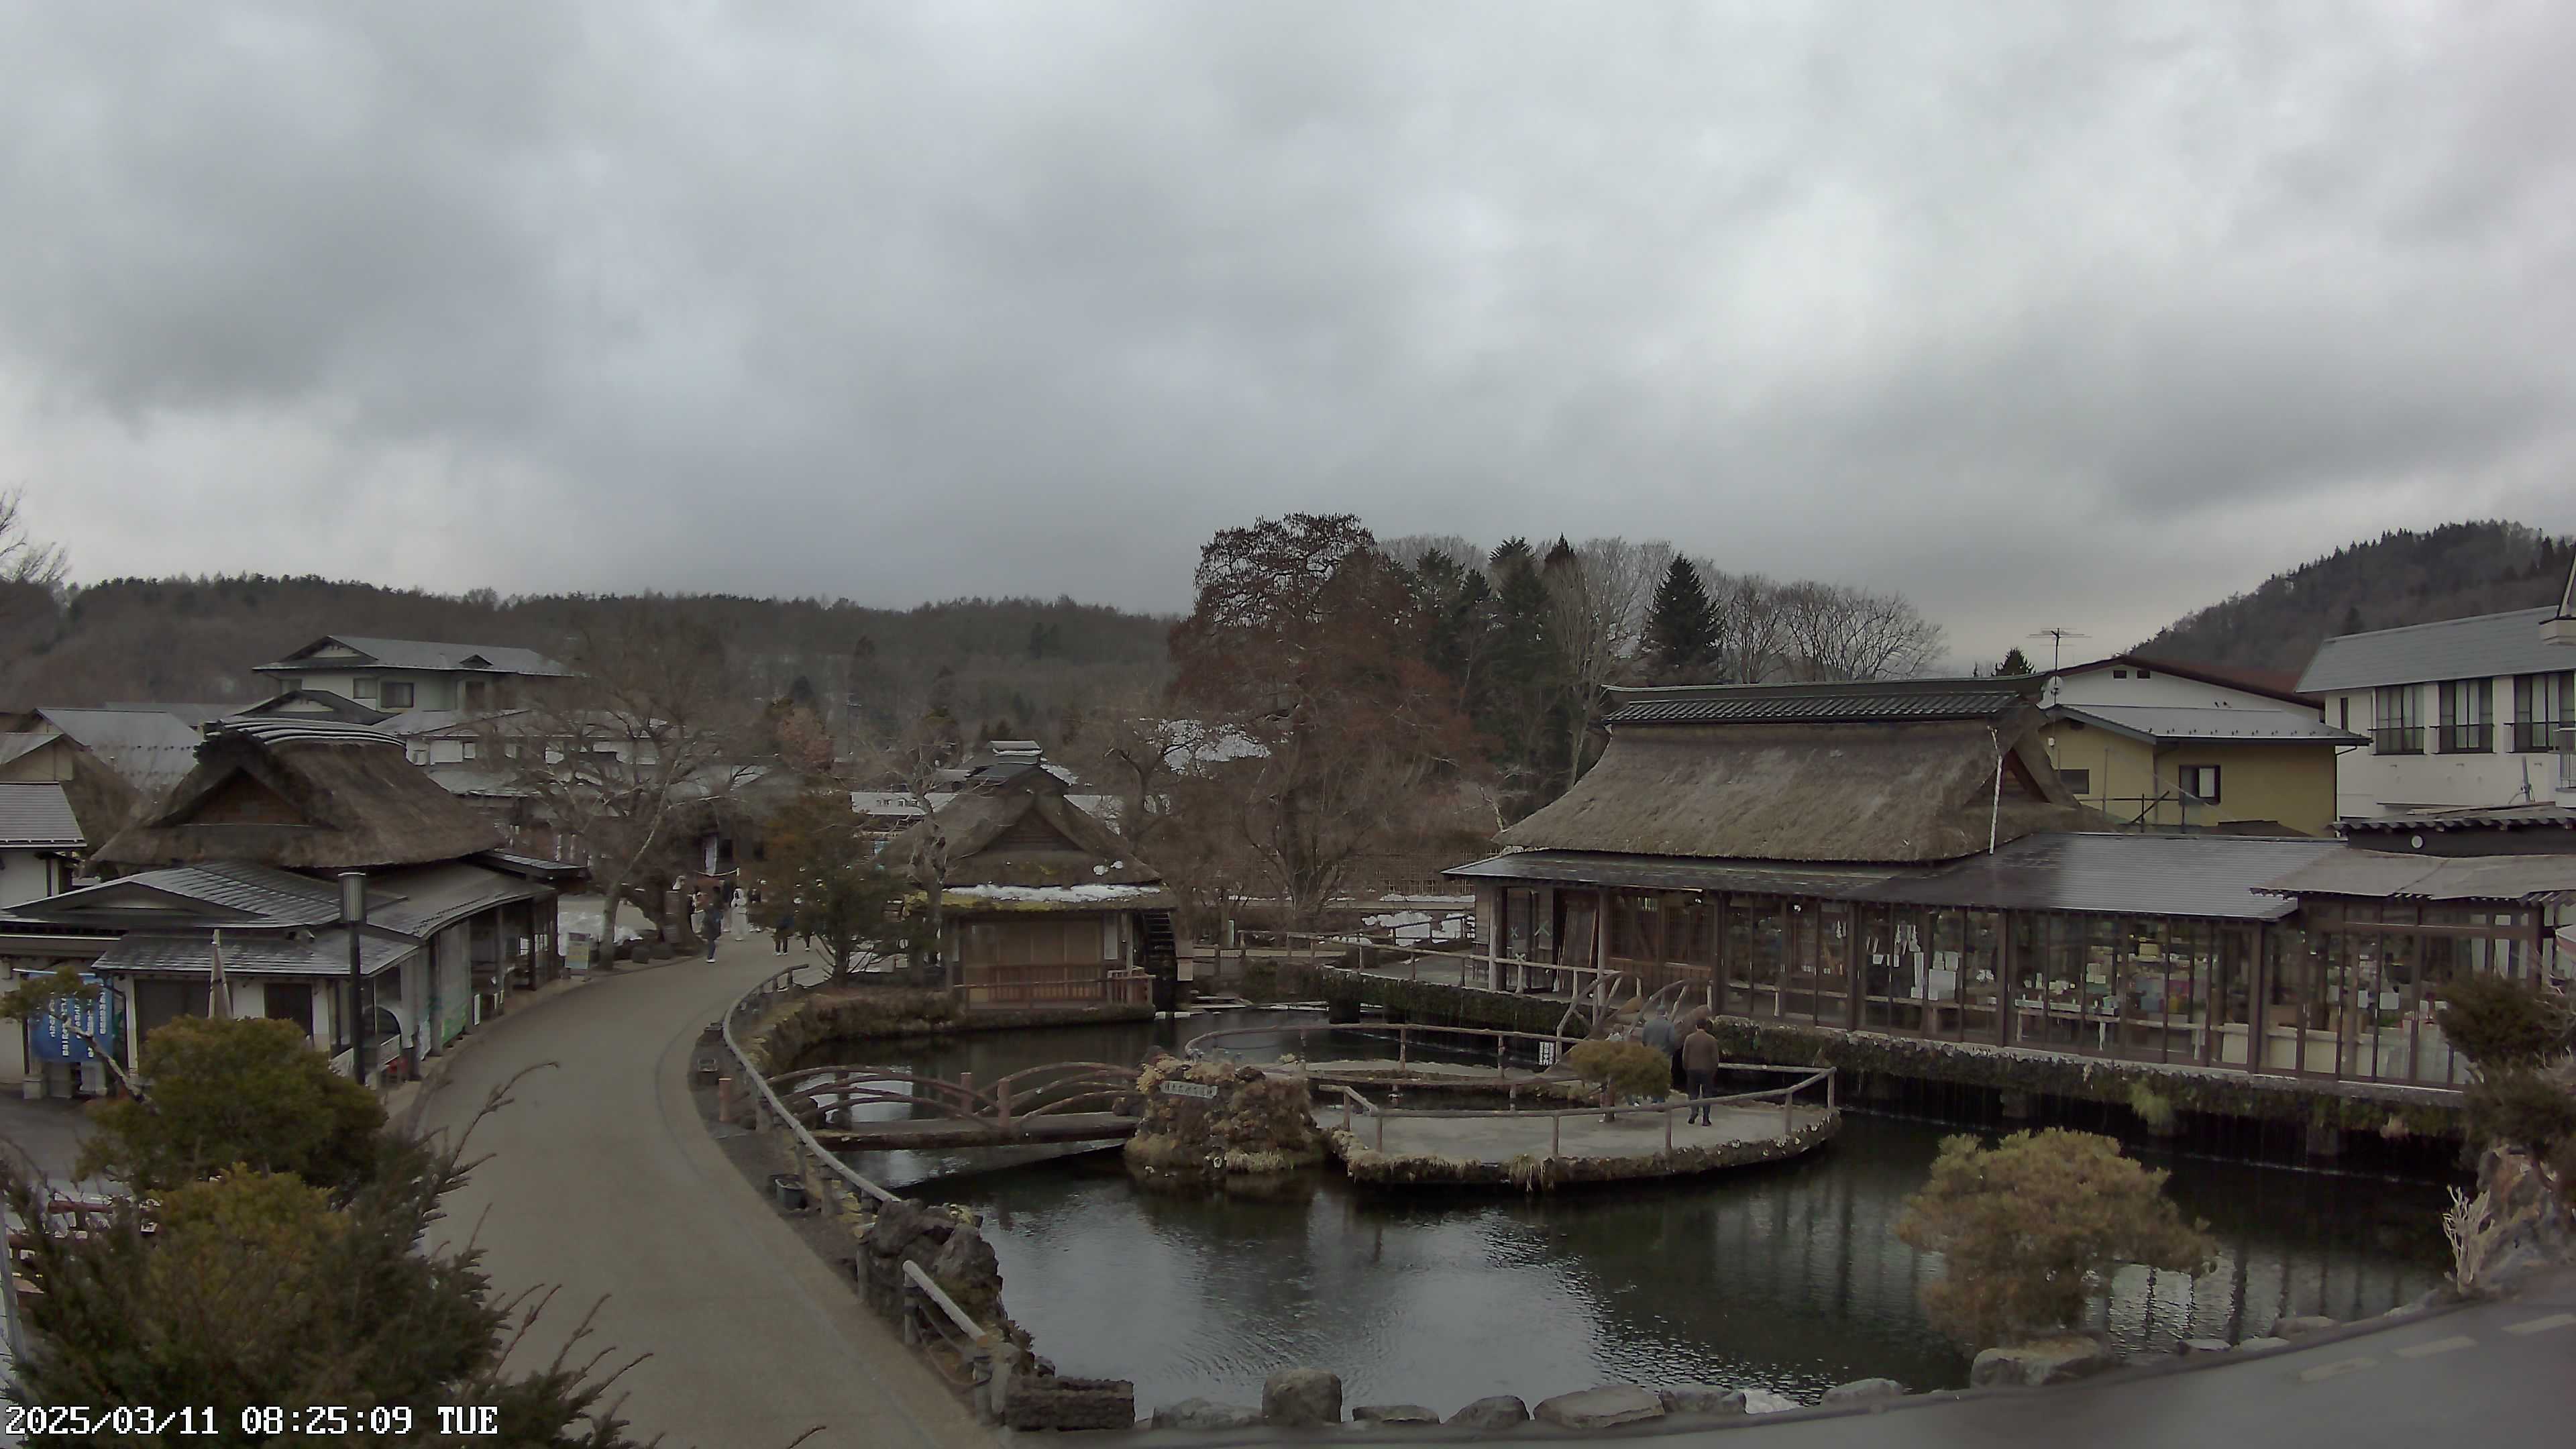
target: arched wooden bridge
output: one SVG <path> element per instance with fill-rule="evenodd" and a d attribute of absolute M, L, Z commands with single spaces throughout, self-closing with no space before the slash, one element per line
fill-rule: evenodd
<path fill-rule="evenodd" d="M 784 1107 L 827 1145 L 857 1149 L 942 1148 L 1117 1140 L 1132 1135 L 1142 1115 L 1137 1067 L 1093 1062 L 1065 1062 L 1026 1068 L 980 1086 L 969 1073 L 954 1079 L 925 1077 L 873 1066 L 849 1065 L 806 1069 L 776 1077 L 771 1083 Z M 877 1104 L 909 1108 L 908 1115 L 882 1120 L 855 1118 L 844 1109 Z"/>

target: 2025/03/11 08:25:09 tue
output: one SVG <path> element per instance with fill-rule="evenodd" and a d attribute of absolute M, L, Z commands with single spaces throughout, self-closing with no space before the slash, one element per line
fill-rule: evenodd
<path fill-rule="evenodd" d="M 211 1406 L 121 1407 L 0 1405 L 0 1431 L 32 1444 L 54 1439 L 88 1439 L 95 1435 L 211 1437 L 230 1432 L 234 1426 L 219 1424 L 218 1411 Z M 409 1406 L 254 1406 L 238 1411 L 238 1432 L 257 1436 L 402 1436 L 412 1433 L 420 1418 Z M 498 1408 L 487 1405 L 446 1406 L 435 1409 L 440 1433 L 499 1433 Z"/>

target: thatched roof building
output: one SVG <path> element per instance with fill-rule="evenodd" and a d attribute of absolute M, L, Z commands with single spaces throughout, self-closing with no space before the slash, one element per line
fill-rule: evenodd
<path fill-rule="evenodd" d="M 1607 718 L 1611 740 L 1601 760 L 1562 797 L 1500 834 L 1504 845 L 1520 848 L 1753 861 L 1919 864 L 1955 859 L 2037 831 L 2088 828 L 2088 816 L 2059 783 L 2039 738 L 2046 721 L 2035 706 L 2039 678 L 1705 687 L 1618 690 Z"/>
<path fill-rule="evenodd" d="M 377 729 L 329 722 L 280 718 L 210 724 L 193 768 L 160 805 L 101 845 L 93 859 L 98 865 L 135 869 L 232 861 L 303 871 L 366 869 L 454 860 L 501 846 L 502 830 L 409 761 L 400 739 Z"/>
<path fill-rule="evenodd" d="M 988 769 L 937 808 L 936 824 L 947 836 L 950 865 L 946 878 L 949 889 L 992 887 L 1035 889 L 1086 886 L 1157 887 L 1162 878 L 1091 814 L 1072 803 L 1059 776 L 1036 764 L 1015 764 Z M 917 824 L 895 835 L 889 849 L 894 860 L 906 859 L 926 826 Z"/>

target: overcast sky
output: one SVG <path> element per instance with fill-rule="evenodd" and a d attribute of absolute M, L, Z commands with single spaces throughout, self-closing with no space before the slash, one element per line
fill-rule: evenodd
<path fill-rule="evenodd" d="M 2122 647 L 2180 613 L 2381 527 L 2494 515 L 2576 529 L 2576 8 L 2563 4 L 1544 4 L 765 3 L 81 4 L 0 6 L 0 475 L 88 581 L 134 572 L 315 572 L 451 590 L 647 589 L 824 594 L 891 606 L 968 593 L 1033 593 L 1176 611 L 1213 529 L 1289 510 L 1357 511 L 1382 533 L 1662 535 L 1735 567 L 1901 588 L 1980 658 L 2049 623 Z"/>

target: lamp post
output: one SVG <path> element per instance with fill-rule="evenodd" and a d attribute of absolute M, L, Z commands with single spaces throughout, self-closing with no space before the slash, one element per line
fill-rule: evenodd
<path fill-rule="evenodd" d="M 349 995 L 349 1031 L 354 1079 L 362 1086 L 367 1084 L 368 1070 L 366 1038 L 369 1016 L 363 1000 L 365 985 L 362 967 L 362 929 L 366 920 L 365 873 L 353 870 L 339 873 L 340 917 L 348 937 Z"/>

